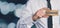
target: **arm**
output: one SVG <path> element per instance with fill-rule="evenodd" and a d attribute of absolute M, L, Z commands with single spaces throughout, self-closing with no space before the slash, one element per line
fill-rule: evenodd
<path fill-rule="evenodd" d="M 27 7 L 22 11 L 22 14 L 19 21 L 20 23 L 19 23 L 20 26 L 21 27 L 23 28 L 23 27 L 26 27 L 27 28 L 29 26 L 31 28 L 32 25 L 32 26 L 34 21 L 33 20 L 37 20 L 38 19 L 38 16 L 35 15 L 33 15 L 33 13 L 32 13 L 32 9 L 31 9 L 31 2 L 33 4 L 32 1 L 30 1 L 27 3 Z M 32 5 L 35 6 L 34 8 L 38 5 L 36 5 L 36 6 L 35 5 Z M 23 23 L 24 25 L 22 25 Z M 40 13 L 38 12 L 38 13 Z M 40 8 L 40 7 L 39 7 Z M 39 17 L 40 18 L 40 17 Z M 25 26 L 24 26 L 25 25 Z M 22 26 L 23 26 L 23 27 Z"/>
<path fill-rule="evenodd" d="M 31 22 L 35 22 L 32 20 L 32 11 L 30 6 L 31 2 L 32 1 L 28 1 L 26 8 L 23 10 L 22 11 L 20 19 L 17 24 L 17 28 L 28 28 L 29 26 L 29 28 L 34 24 Z"/>

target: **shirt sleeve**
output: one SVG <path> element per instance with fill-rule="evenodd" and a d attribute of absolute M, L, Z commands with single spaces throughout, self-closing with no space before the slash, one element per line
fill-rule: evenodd
<path fill-rule="evenodd" d="M 44 22 L 40 20 L 35 20 L 37 21 L 33 22 L 36 26 L 38 28 L 47 28 L 45 23 Z"/>
<path fill-rule="evenodd" d="M 33 24 L 34 20 L 33 22 L 32 17 L 33 16 L 31 6 L 30 8 L 31 1 L 28 1 L 26 5 L 27 5 L 24 10 L 23 9 L 21 15 L 20 19 L 17 24 L 17 28 L 28 28 L 29 27 L 30 28 Z"/>

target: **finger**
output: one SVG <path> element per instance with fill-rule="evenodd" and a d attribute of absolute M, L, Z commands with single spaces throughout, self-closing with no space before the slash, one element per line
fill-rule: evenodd
<path fill-rule="evenodd" d="M 47 18 L 50 16 L 45 15 L 42 17 Z"/>

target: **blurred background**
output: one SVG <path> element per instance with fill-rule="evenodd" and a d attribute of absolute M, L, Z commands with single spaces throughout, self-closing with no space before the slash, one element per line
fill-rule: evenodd
<path fill-rule="evenodd" d="M 0 28 L 16 28 L 17 21 L 20 19 L 21 10 L 23 10 L 26 5 L 26 4 L 28 0 L 0 0 Z"/>

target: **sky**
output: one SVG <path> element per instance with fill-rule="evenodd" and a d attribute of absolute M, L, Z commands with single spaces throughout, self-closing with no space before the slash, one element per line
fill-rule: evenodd
<path fill-rule="evenodd" d="M 7 1 L 8 3 L 12 3 L 10 2 L 17 4 L 21 4 L 19 3 L 24 4 L 29 0 L 0 0 L 1 1 Z"/>
<path fill-rule="evenodd" d="M 15 11 L 14 15 L 15 14 L 18 18 L 21 11 L 25 6 L 25 4 L 21 4 L 21 3 L 16 4 L 12 2 L 8 3 L 7 1 L 0 1 L 0 11 L 3 15 L 7 15 L 10 11 L 11 12 Z M 18 12 L 18 10 L 19 10 L 19 11 Z M 16 15 L 16 13 L 17 13 L 17 14 Z"/>
<path fill-rule="evenodd" d="M 21 15 L 21 10 L 23 10 L 25 6 L 26 7 L 25 3 L 27 2 L 26 0 L 21 0 L 19 1 L 19 0 L 16 1 L 16 0 L 0 0 L 0 18 L 3 18 L 4 20 L 6 20 L 7 23 L 10 23 L 9 25 L 8 28 L 14 28 L 15 27 L 15 23 L 17 23 L 18 19 L 20 18 L 20 15 Z M 11 14 L 10 12 L 12 12 Z M 11 22 L 13 22 L 11 23 Z M 11 25 L 13 25 L 11 26 Z M 12 14 L 13 13 L 13 14 Z M 18 18 L 17 18 L 18 17 Z"/>

